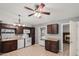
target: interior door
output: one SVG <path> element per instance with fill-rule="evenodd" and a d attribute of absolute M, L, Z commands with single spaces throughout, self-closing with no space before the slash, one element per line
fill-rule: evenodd
<path fill-rule="evenodd" d="M 70 55 L 72 56 L 76 56 L 77 54 L 77 22 L 74 21 L 70 21 Z"/>

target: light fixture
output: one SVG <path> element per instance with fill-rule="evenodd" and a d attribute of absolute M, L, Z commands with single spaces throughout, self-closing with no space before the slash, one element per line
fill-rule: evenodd
<path fill-rule="evenodd" d="M 27 26 L 25 24 L 21 26 Z"/>
<path fill-rule="evenodd" d="M 42 17 L 41 16 L 41 13 L 35 13 L 34 16 L 38 18 Z"/>
<path fill-rule="evenodd" d="M 16 24 L 12 24 L 15 26 L 16 26 Z"/>
<path fill-rule="evenodd" d="M 19 13 L 18 18 L 19 16 L 18 23 L 17 24 L 13 24 L 14 26 L 27 26 L 25 24 L 23 25 L 21 23 L 21 18 L 20 20 L 21 15 Z"/>

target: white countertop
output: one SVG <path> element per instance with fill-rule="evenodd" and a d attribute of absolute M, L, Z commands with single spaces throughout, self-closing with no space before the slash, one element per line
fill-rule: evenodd
<path fill-rule="evenodd" d="M 15 40 L 19 40 L 17 39 L 4 39 L 0 41 L 8 41 Z"/>
<path fill-rule="evenodd" d="M 56 38 L 49 38 L 45 40 L 57 41 L 59 40 Z"/>
<path fill-rule="evenodd" d="M 3 39 L 0 41 L 6 41 L 17 40 L 23 40 L 23 38 L 10 38 L 8 39 Z M 32 38 L 30 37 L 29 37 L 30 39 Z M 27 37 L 27 39 L 28 39 L 28 38 Z"/>

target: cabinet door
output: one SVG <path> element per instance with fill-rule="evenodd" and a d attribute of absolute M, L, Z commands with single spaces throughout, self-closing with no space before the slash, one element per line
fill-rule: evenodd
<path fill-rule="evenodd" d="M 58 24 L 53 24 L 52 26 L 52 30 L 51 30 L 53 34 L 57 34 L 58 32 Z"/>
<path fill-rule="evenodd" d="M 47 33 L 50 33 L 51 35 L 52 31 L 52 25 L 47 25 Z"/>
<path fill-rule="evenodd" d="M 12 51 L 17 49 L 17 41 L 16 40 L 14 41 L 8 41 L 2 42 L 2 52 L 4 53 Z"/>
<path fill-rule="evenodd" d="M 22 26 L 18 26 L 15 31 L 16 34 L 23 34 L 23 27 Z"/>
<path fill-rule="evenodd" d="M 2 52 L 5 52 L 3 53 L 11 51 L 11 46 L 10 48 L 11 43 L 2 43 Z"/>
<path fill-rule="evenodd" d="M 50 24 L 52 25 L 47 25 L 47 33 L 50 34 L 58 34 L 58 29 L 59 31 L 58 26 L 58 24 Z"/>
<path fill-rule="evenodd" d="M 35 28 L 31 28 L 30 31 L 30 37 L 32 37 L 32 45 L 36 44 L 35 43 Z"/>
<path fill-rule="evenodd" d="M 45 40 L 45 49 L 52 52 L 58 53 L 59 51 L 59 41 L 55 41 Z"/>
<path fill-rule="evenodd" d="M 1 51 L 1 28 L 0 30 L 0 53 Z"/>
<path fill-rule="evenodd" d="M 11 46 L 11 51 L 18 49 L 17 48 L 17 40 L 16 40 L 12 42 L 11 43 L 10 48 Z"/>
<path fill-rule="evenodd" d="M 59 41 L 52 41 L 51 44 L 51 51 L 57 53 L 59 52 Z"/>
<path fill-rule="evenodd" d="M 45 41 L 45 49 L 50 51 L 50 45 L 51 47 L 50 42 L 51 41 L 45 40 Z"/>

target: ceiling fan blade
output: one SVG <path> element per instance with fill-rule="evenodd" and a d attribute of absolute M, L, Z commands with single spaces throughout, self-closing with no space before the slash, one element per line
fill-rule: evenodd
<path fill-rule="evenodd" d="M 27 16 L 31 16 L 35 14 L 33 13 L 29 15 Z"/>
<path fill-rule="evenodd" d="M 35 9 L 36 11 L 39 7 L 39 5 L 35 5 L 36 8 Z"/>
<path fill-rule="evenodd" d="M 40 12 L 43 14 L 50 15 L 50 12 Z"/>
<path fill-rule="evenodd" d="M 28 9 L 29 10 L 34 11 L 34 10 L 30 8 L 25 6 L 24 8 Z"/>
<path fill-rule="evenodd" d="M 42 3 L 39 5 L 43 8 L 46 6 L 44 5 L 46 4 Z"/>

